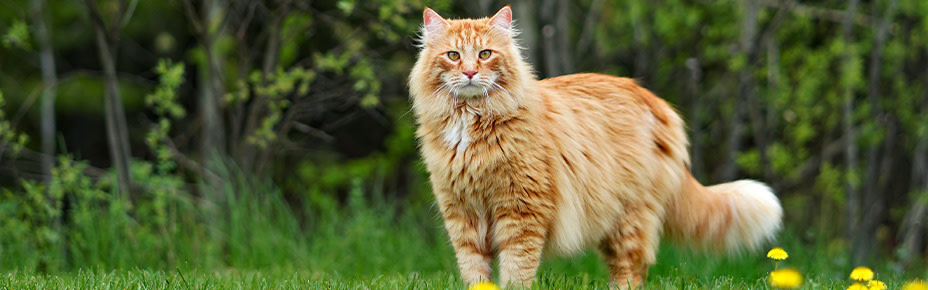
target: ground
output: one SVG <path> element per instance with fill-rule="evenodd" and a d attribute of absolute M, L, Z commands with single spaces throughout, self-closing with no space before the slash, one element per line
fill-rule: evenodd
<path fill-rule="evenodd" d="M 0 289 L 203 289 L 367 289 L 371 290 L 418 289 L 466 289 L 451 273 L 422 274 L 392 274 L 373 277 L 357 278 L 344 278 L 328 274 L 301 272 L 273 271 L 232 271 L 203 273 L 191 272 L 187 273 L 138 270 L 103 272 L 83 272 L 54 275 L 26 275 L 19 273 L 6 273 L 0 281 Z M 701 279 L 683 276 L 677 277 L 666 276 L 649 280 L 643 290 L 652 289 L 770 289 L 764 279 L 752 280 L 727 277 L 718 277 L 711 279 Z M 535 289 L 608 289 L 606 282 L 586 276 L 567 276 L 550 273 L 541 275 Z M 800 289 L 844 289 L 851 284 L 850 281 L 812 277 Z M 891 281 L 886 281 L 890 289 L 898 289 L 905 281 Z"/>
<path fill-rule="evenodd" d="M 218 289 L 362 289 L 370 290 L 421 289 L 466 289 L 453 271 L 438 271 L 430 273 L 403 273 L 382 269 L 383 274 L 358 274 L 333 271 L 314 271 L 295 269 L 265 269 L 255 270 L 237 269 L 203 270 L 181 267 L 175 270 L 152 270 L 136 269 L 114 270 L 86 270 L 49 274 L 38 274 L 15 271 L 0 274 L 0 290 L 13 289 Z M 644 289 L 770 289 L 766 276 L 774 266 L 763 254 L 720 257 L 665 247 L 659 259 L 665 262 L 652 267 Z M 534 289 L 608 289 L 607 275 L 596 254 L 591 252 L 583 256 L 570 259 L 547 259 L 541 269 Z M 820 256 L 809 253 L 791 253 L 790 258 L 778 266 L 796 268 L 806 276 L 801 289 L 845 289 L 852 284 L 848 276 L 852 268 L 836 265 L 844 263 L 840 258 Z M 889 289 L 899 289 L 906 281 L 923 276 L 916 273 L 889 273 L 888 267 L 874 267 L 876 278 L 885 282 Z"/>

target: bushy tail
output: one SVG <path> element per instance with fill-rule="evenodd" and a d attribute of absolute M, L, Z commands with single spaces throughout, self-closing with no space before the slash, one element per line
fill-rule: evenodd
<path fill-rule="evenodd" d="M 769 187 L 760 182 L 751 180 L 742 180 L 706 187 L 702 185 L 688 173 L 683 183 L 683 192 L 669 204 L 668 215 L 665 221 L 665 230 L 668 235 L 682 245 L 689 245 L 699 249 L 724 250 L 735 252 L 745 249 L 752 250 L 758 248 L 764 242 L 771 239 L 780 227 L 783 211 L 778 199 Z"/>

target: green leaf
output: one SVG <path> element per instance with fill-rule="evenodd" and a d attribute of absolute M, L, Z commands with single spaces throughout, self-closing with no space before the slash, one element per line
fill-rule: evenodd
<path fill-rule="evenodd" d="M 17 47 L 21 49 L 27 50 L 31 50 L 29 28 L 25 21 L 21 20 L 16 20 L 11 26 L 2 39 L 3 46 L 8 48 L 13 47 Z"/>
<path fill-rule="evenodd" d="M 353 10 L 355 5 L 354 1 L 348 0 L 341 0 L 336 3 L 337 8 L 342 11 L 347 15 L 351 14 Z"/>

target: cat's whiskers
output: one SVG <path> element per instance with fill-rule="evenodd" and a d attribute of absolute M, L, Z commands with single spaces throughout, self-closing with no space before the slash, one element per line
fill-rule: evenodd
<path fill-rule="evenodd" d="M 456 110 L 458 105 L 458 100 L 459 88 L 458 86 L 454 86 L 452 89 L 453 94 L 452 111 Z"/>
<path fill-rule="evenodd" d="M 448 88 L 448 84 L 447 83 L 443 83 L 443 84 L 437 87 L 432 93 L 428 95 L 427 99 L 430 99 L 444 89 Z M 405 112 L 404 114 L 399 117 L 401 119 L 414 110 L 414 106 L 410 106 L 410 109 Z"/>
<path fill-rule="evenodd" d="M 449 88 L 449 84 L 448 83 L 444 83 L 436 89 L 433 93 L 428 96 L 429 100 L 430 99 L 434 96 L 439 93 L 443 90 Z M 453 104 L 451 104 L 451 109 L 453 109 Z"/>
<path fill-rule="evenodd" d="M 494 81 L 489 84 L 496 89 L 505 93 L 513 100 L 517 102 L 521 102 L 522 101 L 517 98 L 515 98 L 515 96 L 507 89 L 501 85 Z"/>
<path fill-rule="evenodd" d="M 468 111 L 481 112 L 488 117 L 502 116 L 503 112 L 498 106 L 506 107 L 509 100 L 501 99 L 494 99 L 491 95 L 495 92 L 502 92 L 503 96 L 509 96 L 511 100 L 516 102 L 516 106 L 522 106 L 522 100 L 515 98 L 511 91 L 488 77 L 482 78 L 479 77 L 472 80 L 461 77 L 462 78 L 451 78 L 443 85 L 450 95 L 451 112 L 455 112 L 462 109 Z M 482 105 L 475 101 L 479 100 L 481 90 L 486 104 Z M 475 86 L 478 91 L 476 96 L 471 96 Z"/>
<path fill-rule="evenodd" d="M 503 91 L 514 101 L 518 108 L 524 106 L 524 99 L 519 97 L 517 97 L 507 88 L 495 82 L 493 84 L 498 88 Z"/>
<path fill-rule="evenodd" d="M 442 84 L 442 85 L 437 88 L 436 89 L 433 93 L 432 93 L 427 97 L 430 98 L 434 96 L 434 95 L 438 93 L 445 88 L 446 88 L 449 86 L 445 83 Z"/>
<path fill-rule="evenodd" d="M 505 88 L 496 82 L 494 81 L 495 82 L 491 82 L 490 85 L 498 90 L 500 90 L 506 93 L 511 96 L 512 96 L 511 92 L 507 91 L 509 90 Z"/>
<path fill-rule="evenodd" d="M 493 108 L 492 106 L 488 88 L 485 86 L 484 85 L 483 90 L 486 101 L 488 112 L 488 117 L 492 117 L 494 112 L 493 113 Z"/>
<path fill-rule="evenodd" d="M 443 84 L 437 88 L 434 92 L 430 94 L 427 98 L 431 98 L 440 92 L 444 89 L 448 87 L 448 85 L 447 84 Z"/>

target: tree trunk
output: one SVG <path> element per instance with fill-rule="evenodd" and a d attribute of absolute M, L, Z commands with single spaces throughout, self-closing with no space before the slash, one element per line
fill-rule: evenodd
<path fill-rule="evenodd" d="M 775 35 L 771 33 L 769 41 L 766 42 L 767 55 L 767 87 L 769 94 L 775 98 L 779 98 L 776 92 L 780 92 L 781 90 L 779 77 L 780 73 L 779 64 L 780 66 L 780 57 L 779 44 Z M 781 108 L 774 102 L 770 102 L 768 109 L 766 122 L 767 128 L 775 129 L 778 125 L 778 121 L 781 117 Z"/>
<path fill-rule="evenodd" d="M 905 250 L 904 261 L 907 264 L 919 259 L 924 248 L 925 242 L 926 218 L 928 218 L 928 138 L 922 137 L 915 149 L 913 162 L 912 166 L 911 191 L 918 193 L 911 197 L 913 201 L 904 221 L 903 226 L 903 234 L 901 247 Z"/>
<path fill-rule="evenodd" d="M 767 152 L 769 145 L 767 136 L 771 133 L 767 131 L 766 118 L 766 113 L 764 109 L 769 106 L 757 93 L 757 82 L 751 71 L 758 56 L 758 49 L 752 47 L 751 52 L 747 57 L 747 62 L 745 70 L 741 72 L 740 77 L 744 92 L 744 96 L 748 109 L 754 143 L 757 148 L 760 161 L 760 169 L 764 180 L 773 180 L 773 175 Z"/>
<path fill-rule="evenodd" d="M 851 255 L 853 264 L 862 263 L 866 258 L 869 248 L 863 247 L 864 241 L 872 233 L 860 231 L 861 198 L 856 184 L 855 173 L 858 168 L 856 137 L 854 119 L 854 99 L 853 84 L 844 83 L 842 91 L 843 100 L 842 111 L 845 157 L 845 178 L 844 182 L 847 198 L 847 232 L 853 245 Z M 847 65 L 851 60 L 853 51 L 850 46 L 852 45 L 852 36 L 853 20 L 860 0 L 850 0 L 841 27 L 841 33 L 844 49 L 841 59 L 841 74 L 849 74 Z"/>
<path fill-rule="evenodd" d="M 750 59 L 754 52 L 754 42 L 757 32 L 758 15 L 760 6 L 755 0 L 744 0 L 745 10 L 741 25 L 742 30 L 739 39 L 739 46 L 740 52 L 747 60 L 739 72 L 739 95 L 736 100 L 735 109 L 731 121 L 728 143 L 726 165 L 723 175 L 723 180 L 732 180 L 736 178 L 738 167 L 736 161 L 738 153 L 741 151 L 741 143 L 744 132 L 743 118 L 751 98 L 753 98 L 754 84 L 753 78 L 751 75 L 751 63 Z"/>
<path fill-rule="evenodd" d="M 701 125 L 699 122 L 698 115 L 703 109 L 702 102 L 704 101 L 700 99 L 702 91 L 700 85 L 702 72 L 698 58 L 691 58 L 686 61 L 686 67 L 689 73 L 686 92 L 690 107 L 688 119 L 688 127 L 690 131 L 691 149 L 691 157 L 690 170 L 693 176 L 698 180 L 702 180 L 703 176 L 703 160 L 702 155 L 703 151 Z"/>
<path fill-rule="evenodd" d="M 219 99 L 223 97 L 225 93 L 222 79 L 223 67 L 223 58 L 216 53 L 215 42 L 223 32 L 223 27 L 216 27 L 213 32 L 210 23 L 216 23 L 221 20 L 222 9 L 217 1 L 207 0 L 203 4 L 201 19 L 203 19 L 202 34 L 204 48 L 206 55 L 206 68 L 201 71 L 201 78 L 203 82 L 199 103 L 200 116 L 203 120 L 201 146 L 201 162 L 203 170 L 214 172 L 218 171 L 214 154 L 224 155 L 226 146 L 223 122 L 220 110 Z M 208 174 L 204 174 L 205 182 L 211 187 L 206 193 L 211 202 L 221 206 L 223 197 L 219 189 L 219 180 L 211 180 Z"/>
<path fill-rule="evenodd" d="M 45 0 L 32 0 L 32 13 L 35 18 L 34 23 L 36 39 L 39 45 L 40 55 L 40 63 L 43 81 L 43 89 L 41 101 L 41 131 L 42 173 L 47 185 L 51 180 L 51 169 L 54 165 L 55 125 L 55 102 L 57 90 L 57 75 L 53 49 L 50 39 L 49 32 L 44 19 L 44 7 L 46 4 Z"/>
<path fill-rule="evenodd" d="M 602 13 L 603 6 L 606 2 L 603 0 L 593 0 L 586 14 L 583 19 L 583 26 L 578 39 L 576 50 L 574 51 L 575 59 L 580 60 L 585 59 L 596 59 L 596 57 L 590 57 L 590 49 L 594 41 L 596 27 L 600 20 L 600 16 Z"/>
<path fill-rule="evenodd" d="M 49 191 L 53 179 L 52 172 L 55 163 L 55 134 L 56 130 L 55 113 L 55 101 L 57 93 L 57 74 L 53 48 L 50 38 L 50 33 L 44 20 L 46 0 L 30 0 L 36 39 L 39 45 L 40 57 L 40 63 L 43 81 L 43 90 L 41 98 L 41 123 L 40 127 L 41 141 L 41 166 L 42 174 L 46 188 L 46 198 L 54 209 L 61 211 L 61 197 L 53 197 Z M 63 242 L 64 234 L 61 229 L 63 214 L 59 212 L 58 216 L 51 221 L 51 229 L 59 235 L 58 253 L 62 259 L 66 258 L 66 243 Z"/>
<path fill-rule="evenodd" d="M 888 134 L 892 131 L 888 131 L 881 144 L 873 144 L 867 151 L 867 169 L 863 179 L 864 184 L 863 189 L 862 218 L 860 226 L 857 230 L 861 233 L 874 233 L 885 215 L 886 201 L 885 195 L 880 192 L 880 184 L 887 179 L 880 177 L 886 175 L 888 170 L 893 170 L 888 167 L 882 167 L 882 157 L 888 159 L 882 155 L 892 149 L 886 146 L 891 146 L 894 137 Z M 871 53 L 870 65 L 868 70 L 868 99 L 872 121 L 877 123 L 879 127 L 884 128 L 888 127 L 886 115 L 882 110 L 878 101 L 881 92 L 880 83 L 882 64 L 882 53 L 888 34 L 889 20 L 893 15 L 898 0 L 890 0 L 881 18 L 874 9 L 874 19 L 880 20 L 874 30 L 874 47 Z M 875 241 L 871 235 L 862 234 L 859 247 L 865 250 L 875 248 Z"/>
<path fill-rule="evenodd" d="M 267 81 L 269 76 L 274 73 L 278 63 L 278 58 L 281 42 L 280 35 L 281 37 L 282 24 L 285 17 L 286 19 L 287 13 L 286 8 L 282 8 L 279 14 L 272 18 L 268 24 L 270 36 L 268 39 L 266 51 L 265 50 L 262 66 L 262 71 L 265 81 Z"/>
<path fill-rule="evenodd" d="M 925 248 L 925 232 L 928 225 L 925 218 L 928 218 L 928 136 L 917 136 L 918 141 L 913 153 L 913 157 L 911 182 L 910 192 L 915 193 L 910 199 L 912 205 L 908 211 L 907 215 L 903 224 L 903 239 L 901 247 L 905 250 L 907 264 L 920 259 L 923 255 Z M 928 103 L 928 90 L 923 91 L 922 114 L 928 114 L 928 109 L 924 109 Z M 928 81 L 928 66 L 926 66 L 925 76 L 925 81 Z"/>
<path fill-rule="evenodd" d="M 535 7 L 535 0 L 522 0 L 516 2 L 516 4 L 512 7 L 516 24 L 520 31 L 519 38 L 521 46 L 525 48 L 521 51 L 523 58 L 527 59 L 537 69 L 538 61 L 535 54 L 539 49 L 537 41 L 539 28 L 538 29 L 536 16 L 538 12 Z"/>
<path fill-rule="evenodd" d="M 632 30 L 634 53 L 634 70 L 632 73 L 632 78 L 641 79 L 649 75 L 648 71 L 650 65 L 648 57 L 651 49 L 648 43 L 648 24 L 643 22 L 642 18 L 645 18 L 641 15 L 631 15 Z M 636 1 L 630 1 L 628 5 L 644 5 L 643 3 Z M 642 13 L 648 13 L 646 4 L 645 7 L 641 8 Z"/>
<path fill-rule="evenodd" d="M 91 0 L 85 0 L 86 8 L 90 16 L 98 48 L 98 52 L 104 72 L 104 80 L 105 84 L 104 97 L 106 127 L 111 158 L 117 173 L 118 190 L 120 194 L 126 194 L 132 200 L 130 188 L 131 178 L 129 170 L 130 152 L 127 123 L 120 93 L 116 71 L 116 56 L 118 45 L 118 38 L 121 25 L 120 17 L 113 21 L 113 28 L 108 29 L 103 22 L 102 16 L 98 13 L 95 1 Z"/>
<path fill-rule="evenodd" d="M 556 0 L 546 0 L 541 3 L 541 17 L 542 27 L 543 47 L 544 59 L 543 63 L 545 75 L 541 77 L 553 77 L 562 74 L 561 68 L 560 55 L 558 52 L 557 35 L 560 32 L 554 22 L 555 17 L 558 4 Z"/>
<path fill-rule="evenodd" d="M 269 82 L 279 64 L 279 57 L 282 40 L 281 35 L 283 27 L 283 21 L 290 13 L 290 1 L 285 1 L 275 12 L 268 26 L 270 35 L 268 38 L 262 66 L 262 78 L 266 85 Z M 246 159 L 244 163 L 249 170 L 260 176 L 262 173 L 274 147 L 269 144 L 261 149 L 259 146 L 249 145 L 249 154 L 244 155 Z M 266 116 L 269 100 L 265 99 L 259 99 L 252 103 L 252 107 L 253 117 L 250 116 L 250 121 L 247 131 L 248 136 L 254 133 L 260 121 Z"/>
<path fill-rule="evenodd" d="M 566 0 L 559 0 L 557 4 L 558 8 L 556 18 L 557 46 L 560 63 L 560 69 L 562 74 L 569 74 L 575 72 L 573 61 L 573 55 L 571 51 L 573 44 L 570 38 L 570 25 L 569 21 L 570 17 L 570 5 L 572 1 Z"/>

